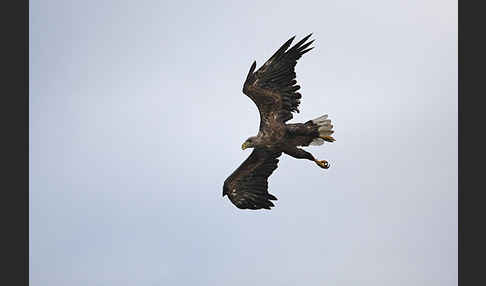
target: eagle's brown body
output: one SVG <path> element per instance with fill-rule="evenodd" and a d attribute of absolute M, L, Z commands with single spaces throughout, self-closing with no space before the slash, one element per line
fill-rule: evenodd
<path fill-rule="evenodd" d="M 256 62 L 253 63 L 243 86 L 243 92 L 257 105 L 260 115 L 260 127 L 257 136 L 251 137 L 243 144 L 242 148 L 255 148 L 250 156 L 225 180 L 223 188 L 223 196 L 227 195 L 234 205 L 242 209 L 269 209 L 274 206 L 271 200 L 276 200 L 276 197 L 268 193 L 268 178 L 277 167 L 278 159 L 283 152 L 295 158 L 312 160 L 321 167 L 326 169 L 330 166 L 324 161 L 316 160 L 313 155 L 299 148 L 299 146 L 320 145 L 325 141 L 332 142 L 335 140 L 330 135 L 334 132 L 327 115 L 302 123 L 286 124 L 293 117 L 292 112 L 299 112 L 298 107 L 300 103 L 301 94 L 297 92 L 300 88 L 296 83 L 294 69 L 297 61 L 303 54 L 312 49 L 307 47 L 314 41 L 304 42 L 312 35 L 309 35 L 296 44 L 292 48 L 288 49 L 294 37 L 289 40 L 259 69 L 255 73 Z"/>

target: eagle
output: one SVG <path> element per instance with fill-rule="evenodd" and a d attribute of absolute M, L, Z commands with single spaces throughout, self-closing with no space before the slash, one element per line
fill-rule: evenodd
<path fill-rule="evenodd" d="M 293 112 L 299 113 L 299 106 L 302 95 L 298 91 L 301 87 L 297 85 L 295 69 L 297 61 L 301 56 L 314 48 L 310 46 L 315 40 L 307 42 L 312 34 L 310 34 L 290 48 L 295 36 L 286 41 L 255 73 L 256 60 L 251 66 L 243 86 L 243 93 L 251 99 L 257 106 L 260 117 L 259 133 L 249 138 L 242 144 L 241 149 L 253 148 L 252 154 L 224 181 L 223 190 L 223 197 L 227 195 L 229 199 L 237 208 L 254 210 L 274 208 L 273 202 L 278 199 L 268 192 L 268 177 L 277 169 L 280 156 L 284 153 L 298 159 L 306 159 L 315 162 L 320 168 L 327 169 L 331 166 L 326 160 L 318 160 L 310 153 L 298 147 L 300 146 L 321 145 L 325 142 L 334 142 L 332 124 L 327 114 L 308 121 L 304 123 L 285 123 L 293 118 Z"/>

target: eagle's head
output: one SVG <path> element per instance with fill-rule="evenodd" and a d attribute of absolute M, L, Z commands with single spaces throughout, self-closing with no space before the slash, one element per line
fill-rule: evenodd
<path fill-rule="evenodd" d="M 258 137 L 256 136 L 252 136 L 254 137 L 249 137 L 242 145 L 242 150 L 244 150 L 248 148 L 253 148 L 257 146 L 258 142 Z"/>

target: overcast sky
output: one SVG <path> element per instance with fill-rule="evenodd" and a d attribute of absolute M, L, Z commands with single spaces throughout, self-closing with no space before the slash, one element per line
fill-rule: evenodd
<path fill-rule="evenodd" d="M 90 1 L 32 0 L 30 6 L 30 282 L 32 286 L 215 285 L 367 285 L 374 286 L 406 285 L 457 286 L 457 0 L 289 1 Z M 236 209 L 222 193 L 223 181 L 252 151 L 239 148 L 246 138 L 258 132 L 259 117 L 256 107 L 240 90 L 253 59 L 259 67 L 281 44 L 294 35 L 299 39 L 312 32 L 316 47 L 300 59 L 295 70 L 303 96 L 300 111 L 291 122 L 303 122 L 327 113 L 334 124 L 336 142 L 306 148 L 318 158 L 328 160 L 332 167 L 325 171 L 309 161 L 282 156 L 278 168 L 269 179 L 269 191 L 279 198 L 273 210 L 247 211 Z"/>

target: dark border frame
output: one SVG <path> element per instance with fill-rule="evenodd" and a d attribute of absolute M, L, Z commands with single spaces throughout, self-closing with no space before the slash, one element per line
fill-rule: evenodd
<path fill-rule="evenodd" d="M 3 197 L 2 217 L 5 222 L 2 228 L 2 237 L 7 239 L 3 244 L 5 250 L 2 255 L 5 263 L 3 269 L 2 274 L 3 285 L 29 285 L 29 156 L 29 23 L 29 0 L 18 0 L 16 1 L 6 1 L 3 6 L 4 17 L 2 17 L 2 47 L 4 48 L 2 69 L 4 70 L 2 84 L 5 89 L 3 98 L 8 100 L 2 102 L 3 112 L 1 113 L 3 121 L 2 142 L 6 145 L 3 150 L 2 164 L 5 170 L 2 175 Z"/>
<path fill-rule="evenodd" d="M 484 201 L 478 196 L 483 193 L 485 183 L 478 180 L 484 176 L 481 156 L 484 151 L 484 143 L 482 134 L 484 121 L 484 106 L 478 100 L 485 96 L 484 86 L 479 84 L 484 81 L 484 34 L 483 28 L 484 10 L 470 4 L 479 2 L 459 1 L 458 6 L 458 279 L 459 285 L 484 285 L 479 281 L 484 281 L 483 268 L 484 263 L 482 255 L 484 252 L 481 246 L 484 244 L 485 238 L 483 234 L 484 226 L 483 215 Z M 478 101 L 475 105 L 474 98 Z M 477 167 L 475 163 L 480 163 Z"/>

